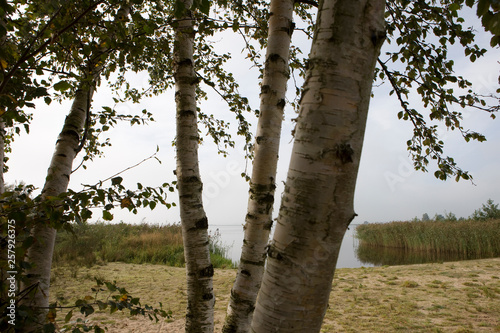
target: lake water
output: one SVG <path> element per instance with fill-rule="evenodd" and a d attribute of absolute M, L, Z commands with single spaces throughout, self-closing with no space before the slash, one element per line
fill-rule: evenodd
<path fill-rule="evenodd" d="M 406 252 L 400 249 L 364 247 L 358 245 L 358 240 L 354 237 L 357 224 L 351 224 L 345 235 L 341 248 L 337 264 L 337 268 L 351 268 L 368 267 L 388 265 L 401 265 L 442 262 L 457 261 L 473 259 L 481 259 L 481 257 L 468 256 L 463 254 L 435 253 L 419 252 L 412 251 Z M 243 242 L 243 227 L 240 225 L 212 225 L 209 230 L 213 235 L 218 228 L 220 235 L 220 241 L 228 248 L 228 252 L 227 256 L 234 262 L 239 262 L 241 253 L 241 249 Z"/>
<path fill-rule="evenodd" d="M 218 228 L 220 235 L 220 240 L 224 245 L 229 247 L 229 251 L 228 256 L 232 261 L 236 262 L 240 261 L 241 249 L 243 242 L 243 225 L 213 225 L 208 229 L 213 235 Z M 337 268 L 349 268 L 370 267 L 375 265 L 366 262 L 362 262 L 356 257 L 357 239 L 354 238 L 356 224 L 352 224 L 346 233 L 341 248 L 337 264 Z"/>

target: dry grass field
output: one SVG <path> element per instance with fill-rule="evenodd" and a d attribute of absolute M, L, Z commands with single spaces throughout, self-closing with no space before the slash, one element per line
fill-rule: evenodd
<path fill-rule="evenodd" d="M 500 258 L 490 259 L 417 265 L 346 269 L 337 269 L 333 285 L 329 306 L 321 332 L 500 332 Z M 158 306 L 159 302 L 163 302 L 163 308 L 172 312 L 172 317 L 155 323 L 144 317 L 128 317 L 126 313 L 95 312 L 88 319 L 108 328 L 108 332 L 166 332 L 170 333 L 183 332 L 186 298 L 185 272 L 183 268 L 146 264 L 126 264 L 117 262 L 88 268 L 64 266 L 57 267 L 53 270 L 51 299 L 65 306 L 72 305 L 76 296 L 92 295 L 93 277 L 117 281 L 118 285 L 125 288 L 134 297 L 140 297 L 142 303 Z M 214 286 L 216 297 L 216 331 L 220 333 L 231 287 L 236 273 L 235 269 L 215 269 Z M 58 316 L 59 321 L 64 318 L 64 312 Z"/>

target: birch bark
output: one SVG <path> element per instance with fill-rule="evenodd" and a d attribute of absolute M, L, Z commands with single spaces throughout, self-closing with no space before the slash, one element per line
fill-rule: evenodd
<path fill-rule="evenodd" d="M 79 151 L 85 125 L 90 109 L 91 101 L 104 64 L 101 57 L 110 50 L 105 47 L 99 47 L 89 60 L 79 88 L 77 91 L 71 108 L 56 142 L 55 148 L 42 192 L 42 201 L 55 197 L 67 191 L 74 160 Z M 27 261 L 33 265 L 27 272 L 27 278 L 21 283 L 21 290 L 33 288 L 32 293 L 22 301 L 34 310 L 34 318 L 22 328 L 26 333 L 38 330 L 45 323 L 49 304 L 50 276 L 53 253 L 56 236 L 56 229 L 52 226 L 49 218 L 45 217 L 32 228 L 31 233 L 35 240 L 34 244 L 28 249 Z M 119 10 L 116 15 L 115 22 L 125 21 L 130 12 L 130 4 L 126 3 Z M 114 31 L 110 31 L 111 36 Z"/>
<path fill-rule="evenodd" d="M 252 175 L 250 185 L 248 206 L 244 231 L 244 240 L 238 273 L 232 290 L 225 323 L 223 329 L 223 333 L 238 332 L 248 332 L 250 325 L 256 298 L 261 284 L 266 256 L 266 249 L 272 224 L 272 213 L 274 200 L 276 172 L 278 160 L 280 136 L 285 102 L 286 88 L 289 75 L 288 63 L 291 37 L 294 29 L 293 18 L 293 0 L 272 0 L 270 4 L 270 13 L 267 51 L 260 97 L 260 112 L 257 127 Z"/>
<path fill-rule="evenodd" d="M 72 169 L 73 161 L 76 156 L 88 109 L 93 92 L 93 88 L 87 84 L 83 84 L 81 89 L 77 91 L 74 101 L 57 140 L 54 153 L 48 170 L 45 184 L 42 193 L 42 201 L 66 192 L 68 186 Z M 35 240 L 34 244 L 29 248 L 26 261 L 35 265 L 28 272 L 26 280 L 21 284 L 21 291 L 34 285 L 33 294 L 24 302 L 35 310 L 34 321 L 25 327 L 27 333 L 35 330 L 46 322 L 46 316 L 49 304 L 50 273 L 54 246 L 57 231 L 50 225 L 50 221 L 46 219 L 38 222 L 31 232 Z"/>
<path fill-rule="evenodd" d="M 327 306 L 338 254 L 346 229 L 355 215 L 353 204 L 356 177 L 359 164 L 376 60 L 383 40 L 385 27 L 384 16 L 385 1 L 379 0 L 352 1 L 348 0 L 325 0 L 320 3 L 319 13 L 300 110 L 295 133 L 295 140 L 284 193 L 274 236 L 268 250 L 268 259 L 251 326 L 252 332 L 319 332 Z"/>
<path fill-rule="evenodd" d="M 188 300 L 185 332 L 213 332 L 213 309 L 215 301 L 213 293 L 213 278 L 214 270 L 210 260 L 208 229 L 208 221 L 202 204 L 202 184 L 198 161 L 198 148 L 199 136 L 197 124 L 196 88 L 198 81 L 194 69 L 193 51 L 194 35 L 195 35 L 191 11 L 192 1 L 188 0 L 183 2 L 186 9 L 182 17 L 177 20 L 175 29 L 174 66 L 177 135 L 176 139 L 177 157 L 176 173 L 178 182 L 179 201 L 186 267 Z"/>

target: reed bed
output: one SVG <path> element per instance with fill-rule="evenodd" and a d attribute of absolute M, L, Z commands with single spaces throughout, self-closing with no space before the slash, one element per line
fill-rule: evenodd
<path fill-rule="evenodd" d="M 483 258 L 500 256 L 500 219 L 492 219 L 484 221 L 469 220 L 461 221 L 436 221 L 414 222 L 402 222 L 380 223 L 359 225 L 356 229 L 356 237 L 360 240 L 359 247 L 378 247 L 402 249 L 406 251 L 417 251 L 438 254 L 456 253 L 468 258 Z"/>
<path fill-rule="evenodd" d="M 94 224 L 74 225 L 74 234 L 66 232 L 60 232 L 57 237 L 54 255 L 54 264 L 69 263 L 73 265 L 85 266 L 89 267 L 104 262 L 120 262 L 140 264 L 146 263 L 155 264 L 165 264 L 170 266 L 183 267 L 185 263 L 181 226 L 179 224 L 165 225 L 138 224 L 134 225 L 125 223 L 113 224 L 99 222 Z M 223 255 L 228 253 L 218 236 L 211 238 L 211 256 L 214 266 L 218 268 L 231 268 L 235 265 Z"/>

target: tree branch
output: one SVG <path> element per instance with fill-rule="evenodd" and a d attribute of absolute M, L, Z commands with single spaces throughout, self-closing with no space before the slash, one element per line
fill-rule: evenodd
<path fill-rule="evenodd" d="M 96 186 L 116 177 L 117 176 L 123 173 L 140 165 L 149 160 L 154 158 L 158 160 L 159 162 L 159 160 L 156 156 L 159 150 L 158 146 L 157 149 L 155 153 L 146 158 L 139 162 L 134 165 L 128 167 L 103 180 L 100 181 L 94 185 L 95 187 Z M 89 185 L 81 184 L 85 187 L 93 187 L 90 185 Z"/>
<path fill-rule="evenodd" d="M 294 3 L 301 3 L 310 5 L 314 7 L 318 8 L 318 2 L 317 2 L 313 0 L 294 0 Z"/>
<path fill-rule="evenodd" d="M 416 130 L 417 129 L 418 131 L 418 126 L 409 110 L 407 106 L 407 102 L 404 101 L 398 86 L 394 79 L 391 72 L 388 69 L 384 62 L 381 61 L 380 58 L 377 58 L 377 62 L 379 63 L 382 68 L 383 71 L 388 78 L 399 100 L 404 112 L 406 113 L 412 122 Z"/>

